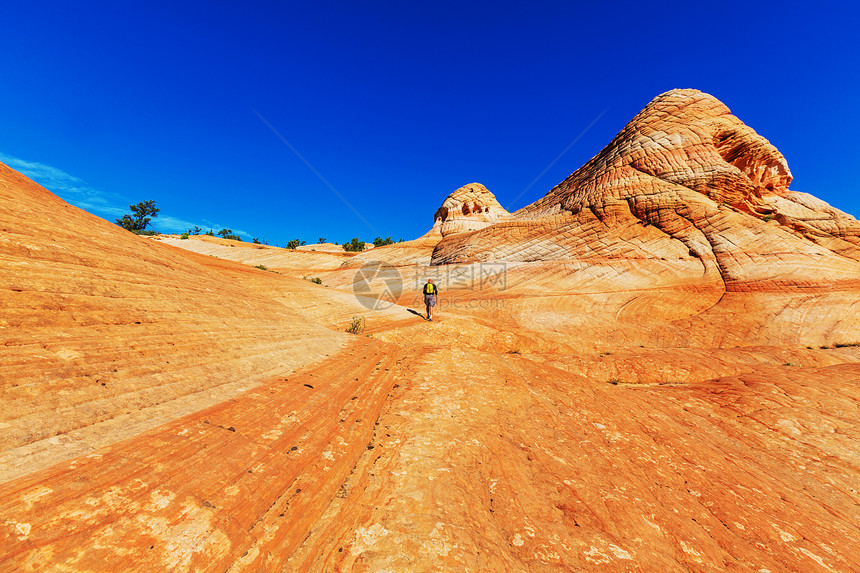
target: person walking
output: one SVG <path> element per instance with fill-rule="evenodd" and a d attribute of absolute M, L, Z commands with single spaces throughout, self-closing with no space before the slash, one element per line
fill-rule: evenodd
<path fill-rule="evenodd" d="M 438 287 L 433 283 L 433 279 L 429 279 L 423 288 L 424 300 L 427 313 L 427 319 L 432 322 L 433 321 L 432 312 L 436 304 L 436 297 L 438 293 Z"/>

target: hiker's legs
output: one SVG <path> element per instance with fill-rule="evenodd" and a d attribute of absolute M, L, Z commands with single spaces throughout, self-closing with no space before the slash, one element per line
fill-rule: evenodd
<path fill-rule="evenodd" d="M 431 319 L 432 317 L 432 306 L 429 304 L 427 304 L 426 307 L 426 312 L 428 319 Z"/>

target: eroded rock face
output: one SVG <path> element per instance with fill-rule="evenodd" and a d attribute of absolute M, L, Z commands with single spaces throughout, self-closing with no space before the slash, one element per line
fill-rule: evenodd
<path fill-rule="evenodd" d="M 460 233 L 479 230 L 510 217 L 509 213 L 500 205 L 493 194 L 485 187 L 478 183 L 471 183 L 456 190 L 449 195 L 434 215 L 434 227 L 445 237 Z"/>
<path fill-rule="evenodd" d="M 313 323 L 273 295 L 272 281 L 286 280 L 278 275 L 208 257 L 198 256 L 137 236 L 70 205 L 7 166 L 0 164 L 0 334 L 0 379 L 0 481 L 24 475 L 64 459 L 86 453 L 233 396 L 268 379 L 338 350 L 346 337 Z"/>
<path fill-rule="evenodd" d="M 853 289 L 860 277 L 860 222 L 808 195 L 787 190 L 792 177 L 784 158 L 770 143 L 732 115 L 716 98 L 695 90 L 673 90 L 654 99 L 602 151 L 538 201 L 514 213 L 511 218 L 472 232 L 445 236 L 434 251 L 433 264 L 491 261 L 526 262 L 576 260 L 627 271 L 633 268 L 647 276 L 665 275 L 667 265 L 681 283 L 711 284 L 730 291 L 846 286 Z"/>
<path fill-rule="evenodd" d="M 777 152 L 706 95 L 683 89 L 657 98 L 605 151 L 534 205 L 494 222 L 495 206 L 481 188 L 468 186 L 449 197 L 448 212 L 424 237 L 358 254 L 292 251 L 201 240 L 145 241 L 73 208 L 14 172 L 0 170 L 0 368 L 0 430 L 0 569 L 4 570 L 267 571 L 473 570 L 478 571 L 852 571 L 860 569 L 857 382 L 860 378 L 860 318 L 856 221 L 809 195 L 786 190 L 791 176 Z M 401 272 L 404 288 L 399 304 L 369 312 L 353 290 L 359 269 L 384 260 Z M 436 277 L 441 290 L 433 324 L 420 317 L 423 275 Z M 345 323 L 363 308 L 369 334 L 343 342 Z"/>
<path fill-rule="evenodd" d="M 747 212 L 767 214 L 772 211 L 761 206 L 762 195 L 784 194 L 792 177 L 785 159 L 774 146 L 730 113 L 729 109 L 714 97 L 696 90 L 683 89 L 666 92 L 653 100 L 596 156 L 554 188 L 542 199 L 520 211 L 518 215 L 534 217 L 557 209 L 574 213 L 586 208 L 642 195 L 655 186 L 654 178 L 666 183 L 695 191 L 719 203 L 723 203 Z M 654 191 L 670 190 L 658 187 Z"/>

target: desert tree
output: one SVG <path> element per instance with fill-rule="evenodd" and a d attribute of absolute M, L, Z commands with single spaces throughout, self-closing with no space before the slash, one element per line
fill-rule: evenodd
<path fill-rule="evenodd" d="M 365 250 L 365 242 L 360 240 L 357 238 L 353 238 L 351 242 L 345 243 L 342 246 L 345 251 L 350 252 L 360 252 Z"/>
<path fill-rule="evenodd" d="M 121 218 L 116 219 L 116 223 L 120 226 L 130 231 L 135 232 L 144 231 L 151 221 L 151 218 L 157 217 L 160 209 L 156 207 L 156 203 L 153 199 L 152 200 L 144 201 L 128 206 L 132 213 L 123 215 Z"/>

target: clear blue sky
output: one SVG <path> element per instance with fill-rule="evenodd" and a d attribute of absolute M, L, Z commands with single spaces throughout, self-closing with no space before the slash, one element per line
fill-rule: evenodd
<path fill-rule="evenodd" d="M 482 182 L 511 210 L 532 202 L 594 155 L 653 97 L 672 88 L 693 87 L 715 95 L 785 155 L 795 178 L 791 188 L 808 192 L 855 216 L 860 215 L 860 40 L 860 11 L 853 2 L 702 3 L 588 2 L 294 2 L 285 0 L 181 2 L 30 2 L 5 3 L 0 26 L 0 160 L 26 172 L 70 202 L 111 220 L 131 203 L 153 198 L 162 210 L 155 228 L 174 232 L 190 225 L 231 229 L 281 245 L 296 237 L 309 241 L 417 237 L 431 226 L 433 213 L 449 192 L 471 181 Z M 333 191 L 260 119 L 255 110 L 337 191 Z M 523 191 L 593 122 L 593 126 L 523 195 Z"/>

